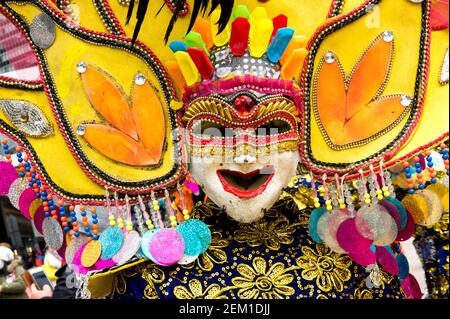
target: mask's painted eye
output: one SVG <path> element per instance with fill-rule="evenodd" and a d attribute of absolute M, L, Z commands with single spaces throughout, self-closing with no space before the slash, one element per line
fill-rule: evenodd
<path fill-rule="evenodd" d="M 202 122 L 195 126 L 193 132 L 197 135 L 201 135 L 202 137 L 209 138 L 219 138 L 232 137 L 235 135 L 233 130 L 224 126 L 224 125 L 217 123 L 209 121 L 200 121 Z"/>
<path fill-rule="evenodd" d="M 272 120 L 259 127 L 257 131 L 257 134 L 261 136 L 270 136 L 274 135 L 281 134 L 291 131 L 292 129 L 291 125 L 286 121 L 285 120 L 275 119 L 277 120 Z"/>
<path fill-rule="evenodd" d="M 5 114 L 15 127 L 19 131 L 27 136 L 34 137 L 45 137 L 51 135 L 54 129 L 46 117 L 38 107 L 26 101 L 14 100 L 0 100 L 0 109 Z"/>

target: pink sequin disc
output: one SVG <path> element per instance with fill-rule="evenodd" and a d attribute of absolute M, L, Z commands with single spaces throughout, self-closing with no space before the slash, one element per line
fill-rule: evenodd
<path fill-rule="evenodd" d="M 174 229 L 170 228 L 166 228 L 156 233 L 152 238 L 150 245 L 150 252 L 157 264 L 164 266 L 170 266 L 175 264 L 183 257 L 184 253 L 184 242 L 183 238 L 179 232 Z"/>

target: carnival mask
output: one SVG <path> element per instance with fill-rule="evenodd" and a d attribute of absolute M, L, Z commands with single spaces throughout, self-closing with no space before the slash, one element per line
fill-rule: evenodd
<path fill-rule="evenodd" d="M 298 116 L 295 103 L 282 95 L 264 95 L 262 87 L 254 87 L 255 91 L 242 91 L 237 94 L 209 96 L 192 101 L 183 118 L 186 124 L 190 154 L 190 165 L 192 174 L 208 196 L 218 205 L 223 208 L 229 216 L 239 222 L 250 223 L 263 216 L 265 210 L 269 209 L 278 199 L 282 190 L 295 175 L 299 159 Z M 236 82 L 233 78 L 228 82 Z M 245 81 L 251 81 L 249 77 Z"/>

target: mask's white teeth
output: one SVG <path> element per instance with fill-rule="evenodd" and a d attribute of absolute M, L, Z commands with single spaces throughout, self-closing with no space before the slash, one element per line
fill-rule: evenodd
<path fill-rule="evenodd" d="M 247 155 L 241 155 L 239 156 L 234 158 L 234 162 L 238 164 L 251 164 L 256 163 L 257 159 L 255 156 Z"/>

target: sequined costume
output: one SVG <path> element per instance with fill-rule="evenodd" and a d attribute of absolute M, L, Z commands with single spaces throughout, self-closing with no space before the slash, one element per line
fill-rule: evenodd
<path fill-rule="evenodd" d="M 0 130 L 4 155 L 0 160 L 0 193 L 28 218 L 45 238 L 47 245 L 63 256 L 75 274 L 71 277 L 79 298 L 336 298 L 422 298 L 422 293 L 401 244 L 416 235 L 416 245 L 427 269 L 432 298 L 448 297 L 448 210 L 449 180 L 448 117 L 449 113 L 448 0 L 297 0 L 158 0 L 102 0 L 73 2 L 69 0 L 0 0 Z"/>
<path fill-rule="evenodd" d="M 188 266 L 181 266 L 165 269 L 151 263 L 144 263 L 118 273 L 114 279 L 114 298 L 165 299 L 300 299 L 306 298 L 321 299 L 401 299 L 405 298 L 397 279 L 382 271 L 379 280 L 379 287 L 368 288 L 366 279 L 372 274 L 353 262 L 348 257 L 334 253 L 323 244 L 314 244 L 307 232 L 307 226 L 310 210 L 298 210 L 292 200 L 287 199 L 278 203 L 269 211 L 264 219 L 250 225 L 240 225 L 231 221 L 214 205 L 210 203 L 196 205 L 195 213 L 212 222 L 213 237 L 210 249 L 193 264 Z"/>

